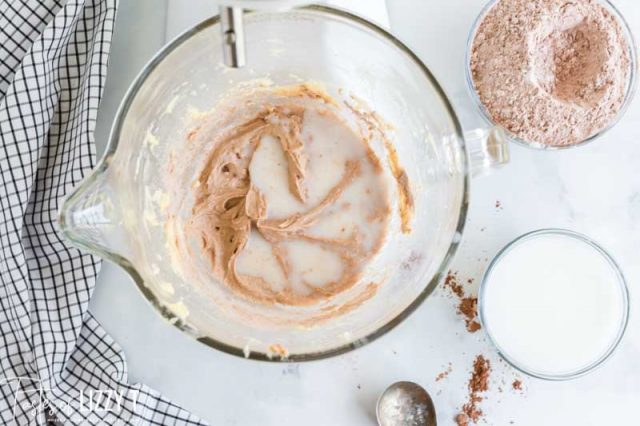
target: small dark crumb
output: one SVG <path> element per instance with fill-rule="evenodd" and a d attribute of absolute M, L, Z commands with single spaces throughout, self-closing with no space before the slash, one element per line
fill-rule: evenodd
<path fill-rule="evenodd" d="M 359 390 L 361 389 L 361 385 L 359 383 L 357 386 L 358 391 Z"/>
<path fill-rule="evenodd" d="M 501 201 L 497 200 L 495 204 L 496 209 L 501 209 L 502 207 Z"/>
<path fill-rule="evenodd" d="M 435 381 L 437 382 L 447 377 L 452 371 L 452 365 L 449 361 L 449 363 L 446 369 L 447 370 L 445 370 L 441 372 L 436 376 Z"/>
<path fill-rule="evenodd" d="M 468 426 L 469 424 L 469 418 L 466 414 L 462 413 L 461 413 L 456 416 L 455 420 L 457 424 L 457 426 Z"/>
<path fill-rule="evenodd" d="M 514 380 L 512 384 L 512 388 L 515 390 L 522 390 L 522 381 L 520 380 Z"/>
<path fill-rule="evenodd" d="M 481 329 L 481 327 L 480 323 L 474 320 L 474 321 L 469 322 L 467 325 L 467 330 L 471 333 L 473 333 Z"/>

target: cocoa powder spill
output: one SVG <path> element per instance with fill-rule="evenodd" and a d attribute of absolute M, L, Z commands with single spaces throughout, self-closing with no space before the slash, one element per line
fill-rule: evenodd
<path fill-rule="evenodd" d="M 452 371 L 452 365 L 450 361 L 446 369 L 438 374 L 435 379 L 436 382 L 440 381 L 447 377 Z"/>
<path fill-rule="evenodd" d="M 465 292 L 464 287 L 460 283 L 457 272 L 449 271 L 444 283 L 445 287 L 449 288 L 452 293 L 459 298 L 459 303 L 457 309 L 458 313 L 464 317 L 467 331 L 471 333 L 474 333 L 481 329 L 481 325 L 477 320 L 477 297 L 465 296 Z M 468 279 L 467 281 L 468 285 L 473 283 L 473 279 Z"/>
<path fill-rule="evenodd" d="M 461 284 L 458 284 L 457 273 L 449 271 L 445 279 L 444 283 L 445 287 L 448 287 L 454 294 L 460 298 L 464 298 L 464 290 Z"/>
<path fill-rule="evenodd" d="M 473 333 L 479 330 L 481 326 L 479 322 L 475 320 L 477 313 L 477 297 L 466 297 L 461 299 L 458 307 L 458 312 L 463 315 L 465 320 L 467 331 Z"/>
<path fill-rule="evenodd" d="M 471 424 L 475 424 L 483 417 L 483 412 L 478 406 L 483 399 L 481 394 L 487 391 L 489 387 L 489 379 L 491 371 L 490 361 L 486 359 L 483 355 L 477 355 L 474 361 L 472 374 L 468 384 L 468 396 L 467 401 L 461 408 L 460 413 L 456 416 L 455 420 L 458 426 L 467 426 Z"/>

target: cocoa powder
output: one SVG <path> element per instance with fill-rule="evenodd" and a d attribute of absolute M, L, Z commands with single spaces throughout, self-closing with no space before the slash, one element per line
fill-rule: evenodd
<path fill-rule="evenodd" d="M 458 283 L 457 273 L 449 271 L 445 279 L 444 283 L 445 287 L 448 287 L 456 296 L 460 298 L 464 297 L 464 290 L 461 284 Z"/>
<path fill-rule="evenodd" d="M 468 390 L 469 392 L 467 402 L 461 408 L 460 412 L 455 419 L 458 426 L 467 426 L 472 423 L 477 423 L 481 418 L 483 413 L 478 404 L 483 400 L 481 394 L 487 391 L 489 387 L 489 379 L 491 371 L 490 361 L 486 359 L 483 355 L 477 355 L 474 361 L 472 374 L 468 384 Z"/>
<path fill-rule="evenodd" d="M 459 313 L 464 316 L 465 321 L 467 330 L 472 333 L 478 331 L 481 327 L 478 321 L 476 321 L 477 313 L 477 297 L 466 297 L 461 299 L 457 309 Z"/>
<path fill-rule="evenodd" d="M 591 137 L 607 127 L 615 120 L 625 101 L 630 84 L 631 69 L 630 44 L 621 22 L 599 2 L 594 0 L 499 0 L 484 16 L 475 34 L 470 53 L 470 67 L 474 88 L 492 120 L 522 140 L 552 146 L 559 146 L 575 144 Z"/>
<path fill-rule="evenodd" d="M 440 381 L 447 377 L 452 371 L 452 365 L 450 361 L 446 369 L 438 374 L 435 379 L 436 382 Z"/>
<path fill-rule="evenodd" d="M 444 284 L 459 300 L 457 310 L 460 315 L 462 315 L 465 321 L 467 331 L 473 333 L 481 329 L 481 325 L 477 320 L 477 297 L 465 296 L 465 291 L 463 286 L 460 282 L 457 272 L 449 271 L 445 279 Z M 466 282 L 469 284 L 473 284 L 473 279 L 469 278 Z"/>

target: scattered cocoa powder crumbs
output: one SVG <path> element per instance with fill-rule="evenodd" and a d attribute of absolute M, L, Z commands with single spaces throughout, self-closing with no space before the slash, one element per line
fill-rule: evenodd
<path fill-rule="evenodd" d="M 447 377 L 452 371 L 452 365 L 449 361 L 449 363 L 446 369 L 447 370 L 445 370 L 441 372 L 436 376 L 435 381 L 437 382 Z"/>
<path fill-rule="evenodd" d="M 488 391 L 489 383 L 489 378 L 491 370 L 490 362 L 482 355 L 477 355 L 474 361 L 472 374 L 468 384 L 469 393 L 467 402 L 462 406 L 461 411 L 456 417 L 455 420 L 458 426 L 467 426 L 471 423 L 477 424 L 483 414 L 482 410 L 477 405 L 484 399 L 480 394 Z"/>
<path fill-rule="evenodd" d="M 490 361 L 482 355 L 477 355 L 474 361 L 473 369 L 473 373 L 468 386 L 470 391 L 475 394 L 487 391 L 489 386 L 489 379 L 491 368 Z"/>
<path fill-rule="evenodd" d="M 461 284 L 457 273 L 450 270 L 445 278 L 444 283 L 445 287 L 449 288 L 454 295 L 458 297 L 460 301 L 457 309 L 459 314 L 463 315 L 466 325 L 467 332 L 474 333 L 482 328 L 480 324 L 476 319 L 477 315 L 477 297 L 465 297 L 465 292 L 462 284 Z M 472 284 L 474 281 L 473 277 L 466 280 L 467 284 Z"/>
<path fill-rule="evenodd" d="M 459 313 L 464 316 L 467 330 L 472 333 L 478 331 L 481 327 L 480 323 L 475 320 L 477 313 L 477 297 L 466 297 L 461 299 L 458 308 Z"/>
<path fill-rule="evenodd" d="M 512 388 L 515 390 L 522 390 L 522 381 L 520 380 L 514 380 L 512 384 Z"/>
<path fill-rule="evenodd" d="M 454 294 L 460 298 L 464 297 L 464 290 L 462 286 L 458 281 L 457 272 L 449 271 L 445 279 L 444 283 L 445 287 L 448 287 Z"/>

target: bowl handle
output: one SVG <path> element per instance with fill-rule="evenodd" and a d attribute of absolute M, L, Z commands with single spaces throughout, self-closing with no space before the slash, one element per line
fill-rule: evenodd
<path fill-rule="evenodd" d="M 469 161 L 472 176 L 476 177 L 488 174 L 509 161 L 509 152 L 508 141 L 503 130 L 497 127 L 486 129 L 476 129 L 465 132 L 464 135 L 469 155 Z"/>

